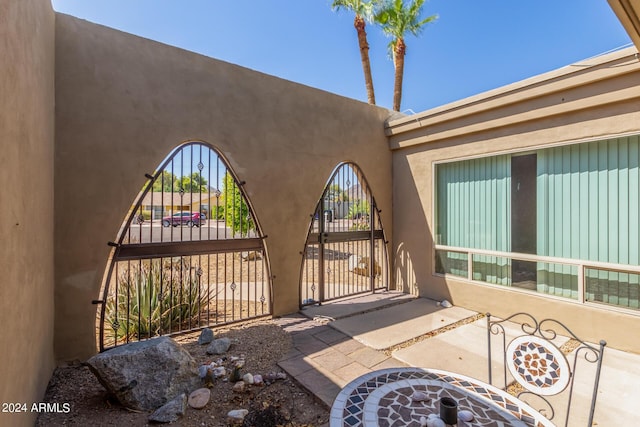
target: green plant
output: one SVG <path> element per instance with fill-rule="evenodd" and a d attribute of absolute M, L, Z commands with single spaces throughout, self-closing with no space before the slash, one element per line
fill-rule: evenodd
<path fill-rule="evenodd" d="M 220 220 L 224 220 L 225 219 L 224 214 L 225 210 L 224 206 L 213 206 L 212 209 L 212 214 L 211 212 L 212 219 Z"/>
<path fill-rule="evenodd" d="M 370 208 L 369 202 L 365 200 L 358 199 L 350 205 L 348 213 L 348 218 L 354 220 L 350 230 L 369 230 L 370 226 L 369 222 Z"/>
<path fill-rule="evenodd" d="M 353 202 L 349 207 L 348 216 L 349 219 L 358 219 L 369 215 L 370 211 L 370 206 L 367 200 L 358 199 Z"/>
<path fill-rule="evenodd" d="M 191 326 L 198 321 L 199 313 L 208 305 L 209 297 L 200 287 L 201 270 L 192 268 L 182 260 L 178 263 L 166 260 L 163 264 L 159 259 L 145 262 L 144 264 L 128 266 L 116 278 L 116 293 L 107 300 L 105 321 L 107 325 L 105 332 L 107 337 L 117 342 L 148 338 L 182 329 L 186 325 Z"/>
<path fill-rule="evenodd" d="M 224 211 L 224 219 L 227 226 L 231 229 L 234 234 L 239 233 L 241 237 L 247 236 L 251 230 L 255 230 L 255 225 L 251 216 L 250 210 L 238 185 L 230 173 L 226 172 L 223 181 Z"/>

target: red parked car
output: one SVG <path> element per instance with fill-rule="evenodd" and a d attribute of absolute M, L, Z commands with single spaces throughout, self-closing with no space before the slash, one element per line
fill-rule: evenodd
<path fill-rule="evenodd" d="M 191 227 L 198 226 L 206 224 L 206 218 L 205 214 L 201 213 L 193 212 L 177 212 L 170 216 L 162 218 L 162 224 L 164 227 L 168 227 L 171 225 L 175 227 L 182 225 L 186 225 Z"/>

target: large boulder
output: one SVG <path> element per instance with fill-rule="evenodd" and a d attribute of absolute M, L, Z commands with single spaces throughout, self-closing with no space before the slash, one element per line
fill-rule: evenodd
<path fill-rule="evenodd" d="M 371 264 L 369 257 L 361 257 L 357 255 L 353 255 L 348 259 L 349 271 L 350 271 L 356 274 L 366 276 L 370 276 L 370 272 Z M 381 275 L 382 271 L 381 267 L 375 259 L 373 262 L 373 270 L 374 276 Z"/>
<path fill-rule="evenodd" d="M 156 409 L 183 393 L 187 393 L 199 387 L 201 382 L 198 376 L 196 363 L 187 351 L 183 349 L 169 337 L 160 337 L 143 341 L 122 345 L 94 356 L 86 362 L 88 366 L 105 388 L 115 396 L 122 405 L 132 409 L 149 411 Z"/>

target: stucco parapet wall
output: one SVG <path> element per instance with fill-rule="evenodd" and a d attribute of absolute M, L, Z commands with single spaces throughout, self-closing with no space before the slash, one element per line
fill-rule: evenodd
<path fill-rule="evenodd" d="M 395 150 L 496 129 L 532 121 L 640 98 L 640 56 L 635 46 L 623 50 L 589 59 L 512 84 L 420 113 L 387 121 L 385 132 L 390 139 L 390 149 Z"/>

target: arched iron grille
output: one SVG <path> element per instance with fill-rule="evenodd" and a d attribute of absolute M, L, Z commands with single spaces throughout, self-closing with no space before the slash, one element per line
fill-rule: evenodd
<path fill-rule="evenodd" d="M 163 163 L 153 175 L 146 175 L 149 180 L 128 213 L 115 242 L 109 242 L 113 249 L 103 286 L 102 299 L 93 302 L 100 305 L 98 327 L 100 351 L 122 344 L 161 335 L 169 335 L 271 314 L 271 283 L 263 236 L 243 189 L 244 182 L 239 181 L 224 158 L 213 148 L 203 142 L 189 142 L 178 147 Z"/>
<path fill-rule="evenodd" d="M 389 269 L 387 247 L 379 211 L 365 178 L 358 166 L 353 163 L 343 163 L 335 169 L 311 217 L 311 222 L 303 256 L 300 282 L 301 306 L 310 305 L 355 294 L 370 292 L 380 289 L 388 289 L 389 277 Z"/>

